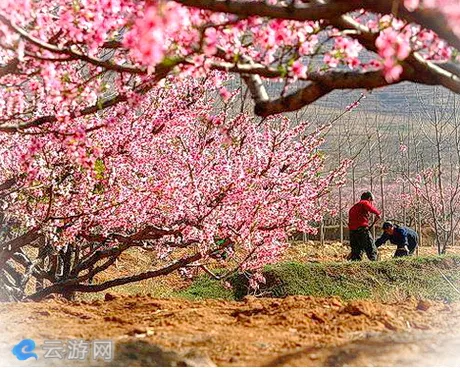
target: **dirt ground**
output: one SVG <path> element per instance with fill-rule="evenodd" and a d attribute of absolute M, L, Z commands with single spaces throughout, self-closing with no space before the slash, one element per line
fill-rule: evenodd
<path fill-rule="evenodd" d="M 173 289 L 185 287 L 189 284 L 174 274 L 163 279 L 153 280 L 101 295 L 99 299 L 71 302 L 60 299 L 51 299 L 36 303 L 0 304 L 0 365 L 26 366 L 103 365 L 103 362 L 44 359 L 42 345 L 45 340 L 84 340 L 109 339 L 115 342 L 115 360 L 107 364 L 118 366 L 383 366 L 460 366 L 460 303 L 447 304 L 439 302 L 410 300 L 393 304 L 385 304 L 368 301 L 345 302 L 337 298 L 321 298 L 293 296 L 282 299 L 256 299 L 251 296 L 240 302 L 216 300 L 193 301 L 165 298 L 160 300 L 157 295 L 166 295 Z M 283 259 L 305 262 L 340 261 L 347 255 L 349 248 L 336 242 L 327 242 L 322 248 L 317 242 L 295 243 Z M 128 254 L 108 275 L 101 275 L 102 280 L 142 271 L 152 263 L 147 253 Z M 37 345 L 38 360 L 17 361 L 11 352 L 12 347 L 24 338 L 33 339 Z M 381 248 L 381 259 L 391 259 L 395 246 L 388 245 Z M 436 248 L 422 247 L 419 255 L 436 254 Z M 460 254 L 460 247 L 455 247 L 448 252 Z M 150 296 L 145 290 L 156 290 L 155 297 Z"/>
<path fill-rule="evenodd" d="M 11 353 L 12 346 L 24 338 L 34 339 L 39 347 L 44 340 L 99 339 L 111 339 L 118 343 L 115 348 L 115 360 L 111 365 L 153 365 L 284 366 L 395 366 L 460 365 L 460 304 L 446 304 L 438 302 L 409 300 L 396 304 L 384 304 L 367 301 L 345 302 L 337 298 L 319 298 L 296 296 L 283 299 L 256 299 L 251 296 L 240 302 L 209 300 L 196 302 L 174 299 L 157 299 L 147 296 L 133 296 L 106 294 L 106 299 L 89 302 L 68 302 L 57 298 L 37 303 L 0 304 L 0 355 L 3 365 L 75 365 L 70 361 L 56 362 L 30 359 L 26 362 L 15 361 Z M 157 345 L 165 350 L 177 352 L 185 361 L 158 360 Z"/>

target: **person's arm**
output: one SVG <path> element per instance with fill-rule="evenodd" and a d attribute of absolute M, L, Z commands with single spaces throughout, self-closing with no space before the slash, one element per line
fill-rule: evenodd
<path fill-rule="evenodd" d="M 375 241 L 375 245 L 377 248 L 384 244 L 388 239 L 389 241 L 389 237 L 385 232 Z"/>
<path fill-rule="evenodd" d="M 365 203 L 365 207 L 367 211 L 376 215 L 378 217 L 376 218 L 380 218 L 381 214 L 369 201 L 362 201 Z"/>

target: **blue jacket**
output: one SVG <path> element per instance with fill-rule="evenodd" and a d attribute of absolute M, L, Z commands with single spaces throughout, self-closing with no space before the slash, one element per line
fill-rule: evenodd
<path fill-rule="evenodd" d="M 412 229 L 407 227 L 394 225 L 394 230 L 393 235 L 389 235 L 384 232 L 375 242 L 376 248 L 382 245 L 389 240 L 393 244 L 397 245 L 397 248 L 404 248 L 406 245 L 410 253 L 412 254 L 416 247 L 418 242 L 418 234 Z"/>

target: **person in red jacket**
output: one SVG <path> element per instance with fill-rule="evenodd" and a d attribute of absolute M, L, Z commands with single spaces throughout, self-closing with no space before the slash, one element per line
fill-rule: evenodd
<path fill-rule="evenodd" d="M 361 260 L 363 252 L 365 252 L 368 258 L 373 261 L 377 260 L 377 256 L 378 252 L 371 234 L 369 230 L 369 214 L 372 213 L 376 215 L 378 220 L 380 217 L 380 213 L 373 205 L 374 195 L 370 192 L 364 192 L 361 196 L 361 200 L 357 203 L 353 205 L 349 211 L 349 226 L 351 253 L 348 259 L 355 260 Z"/>

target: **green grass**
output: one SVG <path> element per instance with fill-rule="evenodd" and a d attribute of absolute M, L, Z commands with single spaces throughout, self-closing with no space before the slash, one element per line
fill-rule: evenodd
<path fill-rule="evenodd" d="M 306 263 L 288 262 L 267 266 L 263 272 L 268 282 L 256 293 L 263 296 L 282 297 L 290 295 L 308 295 L 321 297 L 338 296 L 345 300 L 358 299 L 370 299 L 389 302 L 396 302 L 410 297 L 437 300 L 451 301 L 460 300 L 460 274 L 459 270 L 460 262 L 460 256 L 436 256 L 432 257 L 417 257 L 405 258 L 376 262 L 352 262 Z M 233 291 L 225 289 L 220 282 L 211 279 L 206 276 L 199 277 L 189 288 L 176 294 L 176 296 L 192 299 L 219 298 L 230 299 L 240 299 L 251 292 L 248 288 L 247 278 L 243 275 L 238 275 L 229 280 L 233 287 Z"/>
<path fill-rule="evenodd" d="M 229 300 L 234 299 L 234 295 L 233 291 L 223 287 L 223 286 L 219 281 L 212 279 L 206 275 L 202 275 L 195 280 L 191 286 L 184 290 L 175 293 L 173 296 L 180 297 L 188 299 L 196 300 L 209 299 L 224 299 Z"/>

